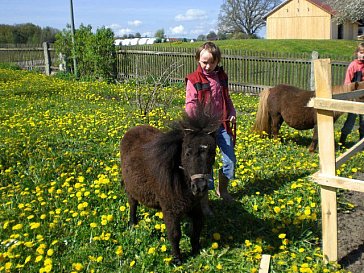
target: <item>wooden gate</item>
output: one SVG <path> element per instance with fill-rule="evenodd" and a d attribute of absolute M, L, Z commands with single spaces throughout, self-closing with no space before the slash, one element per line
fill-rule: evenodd
<path fill-rule="evenodd" d="M 312 101 L 310 105 L 317 109 L 317 118 L 319 141 L 319 149 L 320 171 L 312 175 L 313 180 L 320 185 L 321 195 L 322 219 L 322 238 L 324 262 L 337 261 L 338 257 L 337 250 L 337 213 L 336 190 L 338 188 L 354 191 L 364 192 L 364 181 L 336 176 L 336 169 L 338 168 L 352 156 L 364 149 L 364 138 L 337 158 L 335 156 L 334 125 L 333 118 L 333 111 L 348 112 L 360 114 L 364 114 L 364 103 L 350 101 L 346 101 L 364 95 L 364 90 L 360 90 L 333 96 L 331 90 L 331 66 L 330 59 L 320 59 L 314 61 L 314 68 L 316 91 L 316 98 Z"/>

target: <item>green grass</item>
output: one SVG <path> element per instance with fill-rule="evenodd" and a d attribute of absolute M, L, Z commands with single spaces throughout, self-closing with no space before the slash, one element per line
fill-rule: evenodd
<path fill-rule="evenodd" d="M 358 41 L 350 40 L 277 40 L 255 39 L 246 39 L 244 40 L 224 40 L 214 41 L 221 49 L 228 50 L 239 50 L 256 51 L 286 53 L 307 53 L 311 55 L 312 51 L 316 51 L 321 55 L 326 55 L 353 57 Z M 156 44 L 152 46 L 165 47 L 173 47 L 196 48 L 204 42 L 198 42 L 190 43 L 186 42 L 184 43 L 168 43 Z"/>
<path fill-rule="evenodd" d="M 0 272 L 223 272 L 258 272 L 261 254 L 272 254 L 271 272 L 346 272 L 334 264 L 324 265 L 322 261 L 319 188 L 308 176 L 318 170 L 318 155 L 308 153 L 307 147 L 311 137 L 311 131 L 298 131 L 282 126 L 282 141 L 258 138 L 250 129 L 254 121 L 258 98 L 241 94 L 231 94 L 238 112 L 238 135 L 236 148 L 237 160 L 236 179 L 232 181 L 229 188 L 237 202 L 227 207 L 212 191 L 209 198 L 217 217 L 208 219 L 201 238 L 202 252 L 196 257 L 189 256 L 190 246 L 188 238 L 189 227 L 188 222 L 184 222 L 181 246 L 185 261 L 182 266 L 177 267 L 170 263 L 170 247 L 160 212 L 141 206 L 137 214 L 141 219 L 139 225 L 133 228 L 128 227 L 128 207 L 125 192 L 120 186 L 119 154 L 118 147 L 120 139 L 129 128 L 139 124 L 147 123 L 163 129 L 169 121 L 178 118 L 183 108 L 184 89 L 165 89 L 178 97 L 167 109 L 155 108 L 145 116 L 140 114 L 131 98 L 135 91 L 132 85 L 108 85 L 104 83 L 73 82 L 28 72 L 0 69 L 0 140 Z M 338 170 L 342 176 L 350 177 L 361 171 L 364 164 L 364 154 L 359 154 Z M 350 136 L 349 141 L 356 140 L 358 136 L 356 131 Z"/>

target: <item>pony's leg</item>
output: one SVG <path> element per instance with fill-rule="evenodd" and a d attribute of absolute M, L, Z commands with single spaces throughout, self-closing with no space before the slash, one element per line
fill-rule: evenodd
<path fill-rule="evenodd" d="M 191 253 L 194 255 L 198 254 L 201 247 L 200 242 L 200 235 L 203 227 L 204 217 L 203 213 L 200 206 L 196 206 L 189 214 L 190 219 L 191 217 L 192 223 L 192 232 L 190 238 L 192 249 Z"/>
<path fill-rule="evenodd" d="M 167 233 L 168 238 L 171 244 L 172 248 L 173 263 L 178 265 L 182 264 L 182 258 L 179 246 L 180 241 L 181 237 L 181 232 L 180 219 L 174 215 L 170 215 L 172 214 L 163 211 L 164 217 L 164 221 L 166 225 Z"/>
<path fill-rule="evenodd" d="M 271 115 L 271 130 L 272 134 L 275 139 L 278 138 L 279 131 L 281 126 L 283 122 L 281 115 L 277 114 L 273 115 Z"/>
<path fill-rule="evenodd" d="M 313 134 L 312 141 L 309 147 L 309 151 L 310 153 L 314 153 L 317 147 L 318 143 L 318 135 L 317 124 L 316 124 L 313 129 Z"/>
<path fill-rule="evenodd" d="M 130 217 L 129 224 L 130 226 L 135 225 L 139 222 L 138 221 L 136 214 L 137 213 L 138 201 L 134 199 L 134 198 L 129 195 L 128 196 L 128 201 L 130 209 Z"/>

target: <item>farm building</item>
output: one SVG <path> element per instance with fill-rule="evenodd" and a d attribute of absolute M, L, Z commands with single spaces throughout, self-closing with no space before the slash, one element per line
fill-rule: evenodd
<path fill-rule="evenodd" d="M 266 38 L 269 39 L 349 39 L 347 40 L 357 39 L 359 27 L 359 22 L 346 22 L 343 24 L 339 24 L 332 19 L 335 12 L 330 6 L 319 0 L 286 0 L 264 16 L 265 21 L 266 19 Z"/>

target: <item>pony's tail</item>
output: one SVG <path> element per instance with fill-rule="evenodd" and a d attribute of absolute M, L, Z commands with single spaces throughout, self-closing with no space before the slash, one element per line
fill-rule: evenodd
<path fill-rule="evenodd" d="M 269 136 L 270 132 L 270 119 L 268 111 L 267 103 L 268 97 L 270 93 L 270 88 L 266 88 L 260 93 L 260 97 L 257 111 L 256 115 L 256 119 L 255 123 L 253 127 L 253 130 L 262 136 L 263 136 L 265 131 Z"/>

